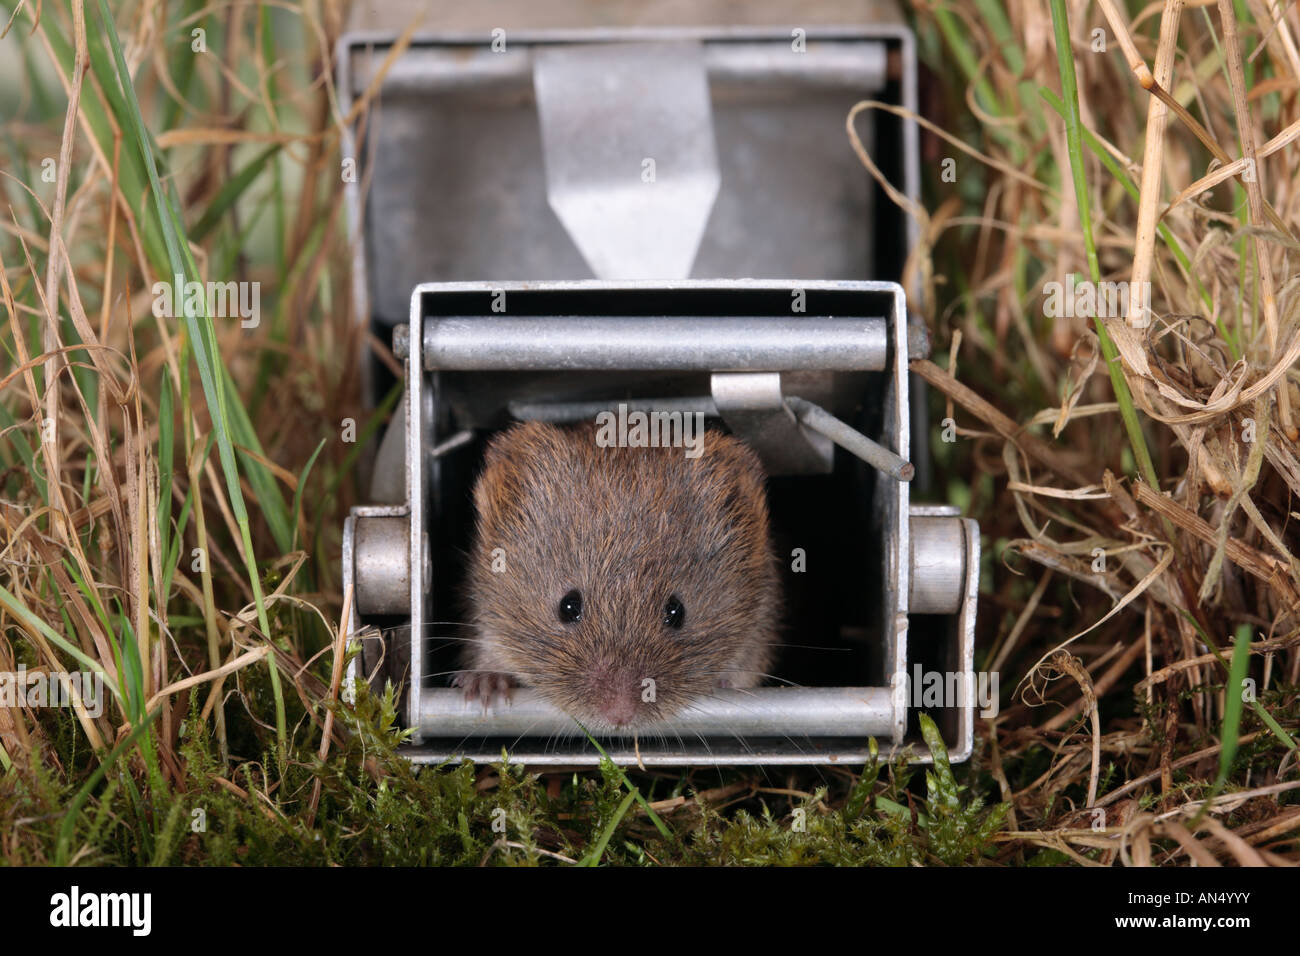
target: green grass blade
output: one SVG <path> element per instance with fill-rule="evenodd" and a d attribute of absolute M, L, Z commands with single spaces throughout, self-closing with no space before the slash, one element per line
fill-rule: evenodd
<path fill-rule="evenodd" d="M 177 70 L 172 77 L 172 84 L 180 97 L 189 99 L 199 59 L 199 55 L 184 55 L 177 57 L 167 56 L 168 67 L 174 62 Z M 183 107 L 181 99 L 169 97 L 164 108 L 162 129 L 173 129 L 179 121 Z M 204 6 L 203 0 L 186 0 L 178 14 L 182 20 L 198 13 Z M 178 34 L 178 39 L 170 42 L 184 43 L 188 53 L 192 36 L 188 33 Z M 207 17 L 202 17 L 192 23 L 191 29 L 198 28 L 207 29 Z"/>
<path fill-rule="evenodd" d="M 631 807 L 637 792 L 633 790 L 627 794 L 617 809 L 614 815 L 606 825 L 597 843 L 581 861 L 579 865 L 585 867 L 593 867 L 598 865 L 617 827 Z"/>
<path fill-rule="evenodd" d="M 195 225 L 189 231 L 189 237 L 194 241 L 201 241 L 219 223 L 221 218 L 231 209 L 247 189 L 262 172 L 266 164 L 280 149 L 280 143 L 269 147 L 252 160 L 224 185 Z"/>
<path fill-rule="evenodd" d="M 1249 663 L 1251 626 L 1243 623 L 1236 631 L 1228 677 L 1224 690 L 1224 711 L 1220 737 L 1220 757 L 1218 773 L 1208 795 L 1191 821 L 1190 827 L 1194 833 L 1196 826 L 1225 786 L 1238 751 L 1240 725 L 1243 708 L 1243 686 Z"/>
<path fill-rule="evenodd" d="M 1250 702 L 1252 709 L 1279 741 L 1289 749 L 1300 749 L 1299 745 L 1264 707 L 1256 700 Z M 1231 668 L 1229 663 L 1225 660 L 1220 650 L 1210 639 L 1194 616 L 1183 610 L 1182 615 L 1195 629 L 1203 642 L 1215 656 L 1222 667 L 1230 673 Z"/>
<path fill-rule="evenodd" d="M 5 404 L 0 403 L 0 436 L 4 437 L 21 458 L 27 474 L 31 477 L 40 500 L 47 501 L 47 483 L 40 469 L 36 467 L 34 451 L 24 438 L 25 431 Z"/>
<path fill-rule="evenodd" d="M 323 438 L 319 443 L 308 460 L 299 479 L 294 495 L 292 515 L 293 515 L 293 546 L 292 550 L 296 550 L 298 534 L 299 518 L 303 493 L 309 476 L 316 460 L 328 440 Z"/>
<path fill-rule="evenodd" d="M 125 704 L 121 690 L 109 676 L 100 663 L 87 655 L 78 648 L 56 632 L 43 620 L 35 615 L 20 601 L 2 585 L 0 585 L 0 603 L 29 630 L 38 632 L 46 639 L 91 671 L 99 675 L 125 709 Z"/>
<path fill-rule="evenodd" d="M 158 457 L 159 481 L 157 515 L 160 553 L 165 556 L 171 552 L 171 497 L 174 462 L 174 404 L 171 379 L 165 367 L 161 376 L 159 399 L 159 438 Z M 166 580 L 158 583 L 159 589 L 157 600 L 159 612 L 165 612 L 168 599 Z"/>
<path fill-rule="evenodd" d="M 82 786 L 69 804 L 61 822 L 55 857 L 56 865 L 65 867 L 68 863 L 68 852 L 79 813 L 94 789 L 104 779 L 108 771 L 135 743 L 149 728 L 155 718 L 161 711 L 161 707 L 156 707 L 121 741 L 115 746 Z"/>
<path fill-rule="evenodd" d="M 1288 749 L 1295 750 L 1300 749 L 1296 742 L 1266 709 L 1257 701 L 1251 701 L 1252 709 L 1260 719 L 1269 729 L 1279 741 L 1283 743 Z"/>
<path fill-rule="evenodd" d="M 249 529 L 249 521 L 238 476 L 238 470 L 227 412 L 226 387 L 228 372 L 220 363 L 211 316 L 197 314 L 191 296 L 183 298 L 185 320 L 215 431 L 231 509 L 239 527 L 260 628 L 269 641 L 271 633 Z M 189 250 L 181 242 L 178 216 L 160 182 L 153 153 L 131 77 L 106 0 L 98 0 L 99 14 L 114 57 L 125 121 L 145 166 L 171 270 L 172 281 L 181 284 L 191 279 L 197 281 L 199 274 Z M 276 710 L 277 737 L 282 751 L 287 739 L 283 694 L 274 653 L 267 656 Z"/>
<path fill-rule="evenodd" d="M 1086 181 L 1080 131 L 1081 126 L 1077 85 L 1065 0 L 1050 0 L 1056 41 L 1060 77 L 1066 113 L 1067 148 L 1070 156 L 1072 176 L 1091 280 L 1095 283 L 1100 282 L 1100 272 L 1091 220 L 1091 208 Z M 1159 489 L 1160 485 L 1116 347 L 1102 321 L 1097 319 L 1094 324 L 1134 457 L 1144 478 L 1152 488 Z"/>
<path fill-rule="evenodd" d="M 1127 172 L 1090 130 L 1081 125 L 1080 130 L 1084 143 L 1114 178 L 1135 201 L 1141 196 L 1139 189 Z M 1208 314 L 1213 311 L 1213 302 L 1208 291 L 1192 268 L 1191 259 L 1165 222 L 1161 221 L 1157 225 L 1158 233 L 1196 289 L 1197 295 Z M 1067 115 L 1065 105 L 1053 90 L 1043 87 L 1039 92 L 1053 110 L 1064 120 Z M 1217 317 L 1216 324 L 1228 345 L 1235 361 L 1241 354 L 1235 337 Z"/>
<path fill-rule="evenodd" d="M 586 727 L 575 720 L 589 740 L 601 755 L 617 772 L 623 785 L 628 789 L 645 811 L 662 836 L 670 841 L 673 837 L 671 832 L 640 793 L 639 789 L 633 785 L 622 769 L 610 759 L 607 753 Z"/>
<path fill-rule="evenodd" d="M 1224 717 L 1222 725 L 1219 770 L 1214 789 L 1217 794 L 1226 782 L 1238 749 L 1238 739 L 1243 706 L 1242 689 L 1249 662 L 1251 629 L 1250 625 L 1243 624 L 1238 627 L 1234 642 L 1228 679 L 1225 689 Z"/>

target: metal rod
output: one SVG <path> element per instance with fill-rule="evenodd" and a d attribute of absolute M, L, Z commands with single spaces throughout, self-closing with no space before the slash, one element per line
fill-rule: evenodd
<path fill-rule="evenodd" d="M 452 451 L 473 441 L 476 436 L 472 429 L 462 429 L 436 445 L 429 448 L 428 453 L 431 459 L 437 459 Z"/>
<path fill-rule="evenodd" d="M 816 404 L 796 396 L 785 396 L 785 402 L 800 423 L 811 430 L 823 435 L 887 475 L 901 481 L 910 481 L 916 472 L 913 465 L 849 426 Z M 526 421 L 567 422 L 593 419 L 601 412 L 610 410 L 616 403 L 609 401 L 589 401 L 585 402 L 511 402 L 508 407 L 512 417 Z M 644 400 L 628 399 L 621 402 L 631 411 L 701 412 L 710 417 L 718 417 L 718 410 L 710 396 Z"/>
<path fill-rule="evenodd" d="M 739 739 L 714 738 L 666 747 L 657 742 L 643 739 L 620 746 L 609 742 L 602 744 L 610 759 L 618 766 L 637 767 L 806 766 L 834 764 L 857 768 L 878 759 L 890 762 L 899 753 L 908 751 L 911 763 L 931 764 L 932 758 L 925 744 L 918 739 L 903 746 L 894 746 L 881 736 L 876 755 L 863 745 L 831 750 L 824 746 L 802 746 L 785 741 L 780 744 L 762 745 Z M 589 744 L 584 750 L 547 741 L 547 750 L 511 751 L 511 762 L 529 767 L 566 771 L 600 767 L 602 758 Z M 465 760 L 482 765 L 498 763 L 501 759 L 501 749 L 471 748 L 467 742 L 439 739 L 429 746 L 403 747 L 401 754 L 412 763 L 426 765 Z"/>
<path fill-rule="evenodd" d="M 728 371 L 883 371 L 887 366 L 888 350 L 885 318 L 804 316 L 790 319 L 769 317 L 555 316 L 524 318 L 489 316 L 429 316 L 425 318 L 424 361 L 427 370 L 455 370 Z"/>
<path fill-rule="evenodd" d="M 914 466 L 891 451 L 863 435 L 815 404 L 796 396 L 785 396 L 785 402 L 803 425 L 823 435 L 883 473 L 900 481 L 910 481 L 915 473 Z"/>
<path fill-rule="evenodd" d="M 825 90 L 851 89 L 859 96 L 881 91 L 888 77 L 887 51 L 884 43 L 858 40 L 808 40 L 808 54 L 791 57 L 788 33 L 767 42 L 706 42 L 704 49 L 705 68 L 710 82 Z M 415 46 L 393 64 L 383 63 L 383 55 L 357 55 L 360 50 L 353 51 L 353 95 L 359 96 L 368 88 L 381 64 L 388 68 L 384 81 L 385 96 L 457 92 L 478 89 L 530 89 L 532 80 L 532 51 L 528 45 L 512 43 L 511 47 L 499 52 L 484 48 L 451 46 L 425 47 Z"/>
<path fill-rule="evenodd" d="M 619 404 L 626 406 L 627 412 L 701 413 L 708 417 L 716 418 L 720 415 L 710 396 L 650 399 L 633 399 L 573 402 L 526 402 L 510 401 L 507 406 L 511 416 L 522 421 L 539 421 L 556 423 L 593 420 L 602 412 L 615 410 Z"/>
<path fill-rule="evenodd" d="M 757 688 L 749 690 L 718 690 L 669 722 L 642 730 L 639 736 L 678 735 L 683 738 L 747 736 L 789 738 L 831 736 L 890 737 L 893 720 L 892 691 L 886 687 L 830 688 Z M 509 703 L 497 703 L 485 710 L 481 702 L 467 700 L 462 690 L 425 688 L 421 695 L 421 728 L 425 736 L 464 738 L 505 737 L 545 737 L 582 733 L 573 718 L 526 687 L 515 690 Z"/>

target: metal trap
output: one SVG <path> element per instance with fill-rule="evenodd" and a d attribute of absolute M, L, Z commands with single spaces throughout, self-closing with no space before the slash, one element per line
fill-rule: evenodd
<path fill-rule="evenodd" d="M 356 284 L 363 309 L 405 362 L 404 400 L 374 459 L 370 506 L 355 508 L 344 529 L 343 577 L 355 597 L 352 628 L 363 644 L 351 677 L 400 685 L 412 760 L 511 758 L 535 766 L 593 766 L 601 757 L 571 719 L 526 688 L 487 712 L 448 684 L 457 664 L 456 621 L 463 619 L 464 558 L 474 529 L 470 494 L 488 435 L 515 420 L 577 421 L 619 407 L 701 412 L 749 443 L 764 461 L 788 619 L 776 670 L 790 685 L 727 691 L 636 740 L 610 737 L 601 744 L 616 762 L 651 765 L 863 763 L 869 739 L 930 759 L 916 735 L 913 677 L 919 673 L 972 675 L 979 530 L 950 508 L 911 505 L 909 485 L 877 470 L 910 458 L 908 356 L 925 353 L 925 336 L 909 326 L 902 287 L 872 278 L 897 276 L 909 226 L 867 177 L 844 139 L 844 118 L 853 103 L 866 97 L 913 105 L 914 71 L 910 36 L 887 5 L 829 3 L 813 14 L 765 2 L 737 7 L 703 2 L 673 29 L 652 15 L 667 4 L 608 4 L 598 26 L 588 3 L 529 4 L 509 20 L 498 5 L 448 5 L 390 70 L 353 145 L 362 172 L 348 194 L 359 235 Z M 880 169 L 912 195 L 916 184 L 916 129 L 882 111 L 858 127 Z M 401 23 L 369 24 L 341 41 L 340 83 L 345 102 L 369 89 Z M 932 712 L 956 761 L 972 752 L 974 700 L 967 694 Z M 791 274 L 815 279 L 767 280 L 745 276 Z M 808 569 L 792 569 L 797 548 Z"/>

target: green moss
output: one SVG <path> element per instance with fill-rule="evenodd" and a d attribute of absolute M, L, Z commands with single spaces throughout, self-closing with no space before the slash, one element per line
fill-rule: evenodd
<path fill-rule="evenodd" d="M 183 778 L 155 792 L 137 759 L 110 773 L 75 821 L 70 848 L 76 863 L 102 865 L 546 865 L 580 860 L 606 840 L 599 861 L 605 865 L 894 865 L 974 863 L 991 853 L 990 837 L 1002 818 L 1001 808 L 985 809 L 982 798 L 958 782 L 944 755 L 927 774 L 925 795 L 907 764 L 873 761 L 853 780 L 823 784 L 804 797 L 765 794 L 759 771 L 684 772 L 675 779 L 603 768 L 600 772 L 541 777 L 504 760 L 491 769 L 462 764 L 418 769 L 397 752 L 406 734 L 397 727 L 395 693 L 372 694 L 361 688 L 355 707 L 336 708 L 348 740 L 321 760 L 316 725 L 302 720 L 291 735 L 292 749 L 281 767 L 273 759 L 275 730 L 233 705 L 226 710 L 233 741 L 257 753 L 223 770 L 208 726 L 200 722 L 197 701 L 181 729 L 179 755 Z M 0 783 L 0 818 L 24 821 L 9 862 L 40 863 L 53 860 L 62 810 L 90 769 L 83 760 L 68 778 L 43 766 L 9 774 Z M 651 799 L 695 796 L 665 818 L 667 837 L 628 798 L 630 785 Z M 733 808 L 713 808 L 697 795 L 717 783 L 749 782 L 758 793 Z M 58 741 L 70 749 L 77 735 L 59 734 Z M 242 689 L 260 699 L 255 677 Z"/>

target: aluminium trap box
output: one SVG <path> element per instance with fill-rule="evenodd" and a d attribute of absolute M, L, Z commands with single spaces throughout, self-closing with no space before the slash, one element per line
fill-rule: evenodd
<path fill-rule="evenodd" d="M 701 411 L 754 446 L 767 468 L 778 559 L 788 572 L 792 547 L 804 548 L 816 573 L 782 573 L 788 619 L 775 674 L 796 685 L 724 692 L 664 727 L 602 742 L 615 761 L 648 765 L 862 763 L 871 738 L 925 761 L 909 679 L 916 670 L 971 674 L 979 546 L 977 526 L 946 506 L 912 505 L 909 489 L 795 420 L 790 402 L 812 402 L 906 460 L 914 427 L 907 359 L 926 350 L 925 334 L 910 325 L 898 276 L 912 227 L 868 177 L 847 142 L 843 121 L 862 98 L 915 106 L 912 38 L 889 3 L 831 1 L 806 12 L 789 3 L 573 3 L 434 4 L 424 32 L 379 73 L 406 21 L 404 4 L 360 4 L 339 51 L 340 90 L 345 114 L 364 95 L 371 107 L 348 145 L 361 169 L 347 196 L 355 230 L 357 304 L 405 364 L 404 397 L 373 462 L 369 504 L 353 509 L 344 533 L 343 585 L 354 594 L 352 630 L 362 644 L 350 677 L 399 685 L 413 760 L 511 758 L 535 766 L 592 766 L 600 757 L 565 715 L 525 688 L 486 712 L 448 684 L 457 664 L 453 622 L 464 618 L 463 566 L 474 526 L 470 494 L 486 438 L 515 419 L 575 420 L 618 405 Z M 884 111 L 867 111 L 856 127 L 882 173 L 916 195 L 916 127 Z M 974 706 L 970 698 L 932 712 L 956 761 L 972 752 Z M 376 395 L 386 390 L 381 365 L 371 364 Z"/>

